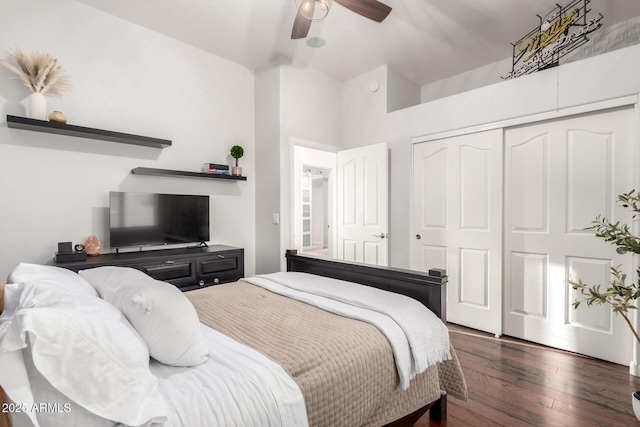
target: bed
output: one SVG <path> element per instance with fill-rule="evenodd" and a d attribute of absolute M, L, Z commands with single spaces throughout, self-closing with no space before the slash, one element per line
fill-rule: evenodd
<path fill-rule="evenodd" d="M 445 418 L 447 395 L 466 400 L 466 385 L 454 351 L 438 327 L 424 336 L 421 325 L 435 321 L 443 327 L 446 276 L 443 270 L 432 269 L 428 274 L 310 257 L 287 251 L 287 272 L 260 276 L 180 294 L 175 287 L 154 280 L 140 272 L 120 267 L 103 267 L 74 273 L 53 267 L 22 264 L 10 275 L 4 294 L 5 311 L 0 314 L 0 366 L 19 366 L 9 374 L 0 372 L 0 383 L 12 400 L 14 425 L 71 426 L 199 426 L 231 425 L 254 426 L 412 426 L 428 409 L 433 419 Z M 404 300 L 397 313 L 380 313 L 396 306 L 395 298 Z M 85 324 L 91 326 L 79 341 L 74 338 Z M 59 337 L 67 324 L 75 335 Z M 425 308 L 429 314 L 417 321 L 408 314 L 424 315 Z M 96 338 L 88 351 L 85 340 Z M 53 317 L 37 318 L 43 312 Z M 80 345 L 80 351 L 68 349 Z"/>

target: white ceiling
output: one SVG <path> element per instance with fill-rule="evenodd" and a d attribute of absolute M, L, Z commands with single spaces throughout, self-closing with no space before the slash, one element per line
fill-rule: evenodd
<path fill-rule="evenodd" d="M 388 64 L 420 85 L 432 82 L 511 57 L 511 44 L 540 24 L 536 14 L 545 15 L 558 3 L 567 4 L 570 0 L 381 0 L 394 9 L 383 23 L 373 22 L 354 13 L 334 2 L 326 19 L 312 23 L 308 38 L 319 37 L 327 42 L 322 48 L 313 48 L 306 44 L 307 39 L 291 40 L 290 35 L 296 11 L 294 0 L 76 0 L 91 6 L 253 69 L 265 64 L 278 55 L 284 55 L 293 59 L 294 64 L 306 65 L 322 70 L 340 80 L 346 80 L 384 64 Z M 640 0 L 592 0 L 589 6 L 594 18 L 599 11 L 604 17 L 604 25 L 610 25 L 640 15 Z"/>

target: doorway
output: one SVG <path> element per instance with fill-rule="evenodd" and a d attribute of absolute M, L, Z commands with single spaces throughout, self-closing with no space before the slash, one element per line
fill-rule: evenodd
<path fill-rule="evenodd" d="M 316 256 L 334 257 L 334 245 L 335 239 L 333 230 L 335 221 L 335 210 L 334 206 L 336 153 L 294 144 L 293 193 L 292 201 L 293 215 L 293 232 L 294 246 L 299 252 Z"/>
<path fill-rule="evenodd" d="M 309 165 L 303 165 L 302 188 L 302 202 L 300 207 L 302 212 L 302 252 L 310 255 L 327 257 L 329 253 L 329 233 L 328 233 L 330 221 L 329 202 L 329 177 L 331 173 L 330 169 L 316 167 Z"/>
<path fill-rule="evenodd" d="M 326 257 L 386 266 L 388 261 L 388 148 L 386 142 L 345 150 L 327 151 L 294 144 L 292 215 L 293 246 L 300 252 L 307 253 L 313 252 Z"/>

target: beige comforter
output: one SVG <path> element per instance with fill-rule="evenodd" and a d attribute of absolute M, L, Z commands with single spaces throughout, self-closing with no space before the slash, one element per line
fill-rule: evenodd
<path fill-rule="evenodd" d="M 304 395 L 310 426 L 352 427 L 357 426 L 380 426 L 400 418 L 439 398 L 441 388 L 454 397 L 466 399 L 466 386 L 455 352 L 451 348 L 453 360 L 432 367 L 413 380 L 408 390 L 401 391 L 391 347 L 384 335 L 373 325 L 360 321 L 339 316 L 309 305 L 271 292 L 243 281 L 210 287 L 186 293 L 198 312 L 201 322 L 264 354 L 281 365 L 296 382 Z"/>

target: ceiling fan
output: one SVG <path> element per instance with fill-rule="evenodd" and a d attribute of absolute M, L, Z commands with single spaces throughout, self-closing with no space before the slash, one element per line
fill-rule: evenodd
<path fill-rule="evenodd" d="M 291 35 L 291 39 L 298 39 L 305 38 L 309 31 L 312 21 L 324 18 L 327 14 L 333 0 L 294 0 L 298 8 Z M 391 12 L 392 8 L 376 0 L 334 0 L 338 3 L 350 10 L 360 15 L 378 22 L 382 22 L 388 15 Z"/>

